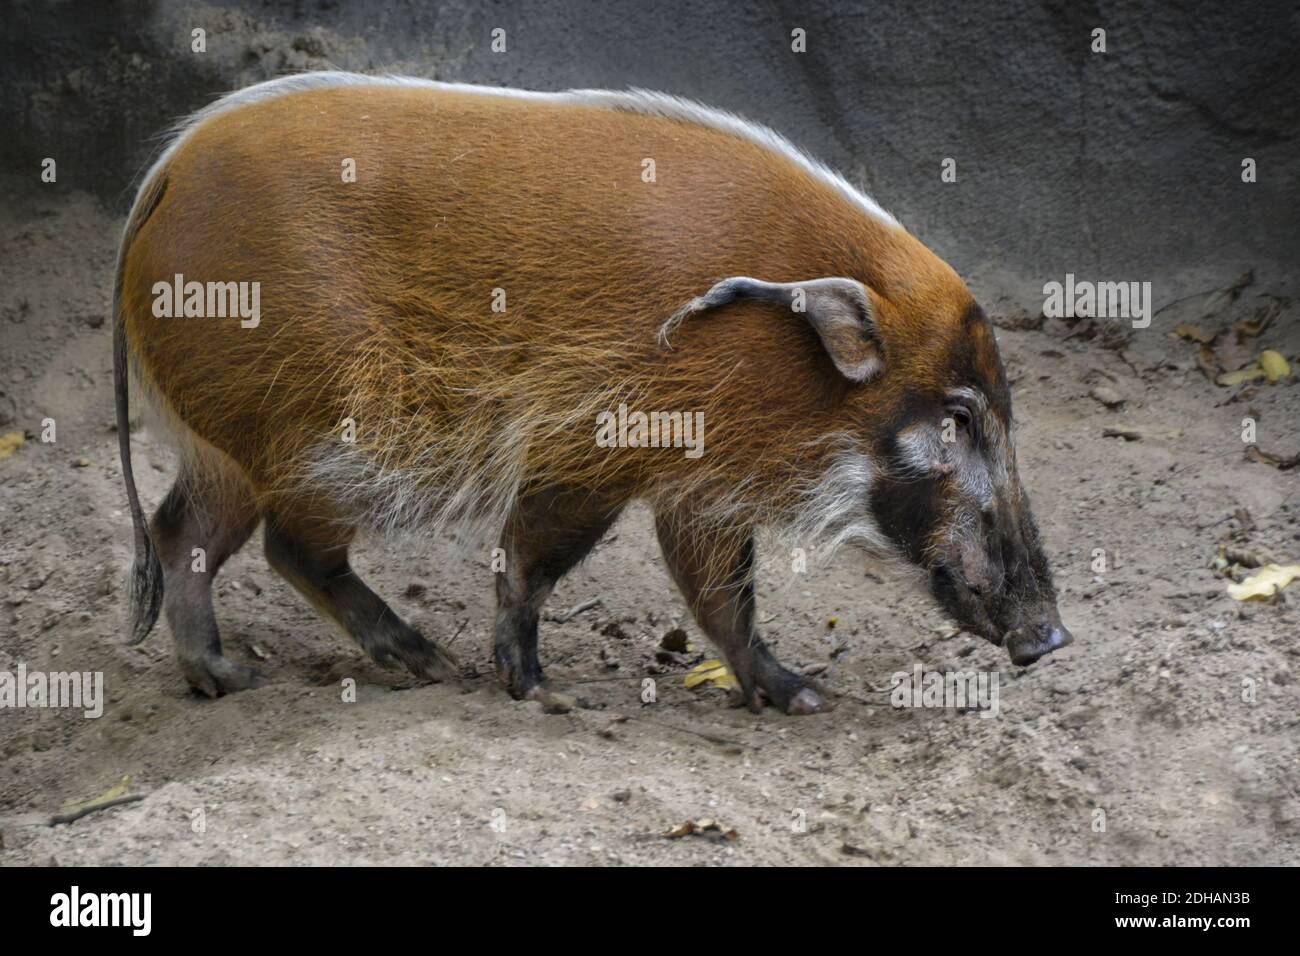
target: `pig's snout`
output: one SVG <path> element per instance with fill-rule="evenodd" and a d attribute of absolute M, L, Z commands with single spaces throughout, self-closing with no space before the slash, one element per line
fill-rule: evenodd
<path fill-rule="evenodd" d="M 1073 634 L 1058 620 L 1048 620 L 1041 622 L 1036 628 L 1019 631 L 1007 637 L 1006 646 L 1012 662 L 1015 666 L 1027 666 L 1040 658 L 1073 642 Z"/>

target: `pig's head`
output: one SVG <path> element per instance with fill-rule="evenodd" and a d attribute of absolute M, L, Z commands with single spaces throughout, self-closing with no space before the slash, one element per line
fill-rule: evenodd
<path fill-rule="evenodd" d="M 742 299 L 773 301 L 799 312 L 817 335 L 829 359 L 825 373 L 840 381 L 837 433 L 848 435 L 855 450 L 836 457 L 795 520 L 845 540 L 891 546 L 927 572 L 934 597 L 964 628 L 1006 648 L 1014 664 L 1025 665 L 1073 641 L 1060 618 L 1050 570 L 1016 465 L 1009 387 L 989 320 L 950 269 L 940 274 L 953 295 L 889 299 L 854 279 L 836 277 L 776 284 L 742 276 L 723 280 L 675 314 L 664 327 L 663 334 L 689 315 Z"/>
<path fill-rule="evenodd" d="M 871 492 L 871 511 L 881 530 L 909 559 L 927 571 L 932 595 L 964 628 L 1006 648 L 1014 665 L 1027 665 L 1073 641 L 1058 612 L 1050 567 L 1017 468 L 1009 388 L 990 323 L 980 308 L 970 304 L 949 336 L 935 335 L 915 365 L 900 357 L 902 366 L 912 365 L 880 407 L 890 409 L 871 437 L 879 474 Z"/>
<path fill-rule="evenodd" d="M 1027 498 L 1017 473 L 1009 414 L 1005 383 L 991 394 L 967 383 L 948 390 L 943 395 L 914 396 L 904 417 L 890 433 L 880 436 L 885 469 L 872 494 L 872 511 L 885 534 L 927 573 L 935 599 L 966 629 L 1006 648 L 1013 663 L 1024 666 L 1073 641 L 1059 616 L 1051 572 Z"/>

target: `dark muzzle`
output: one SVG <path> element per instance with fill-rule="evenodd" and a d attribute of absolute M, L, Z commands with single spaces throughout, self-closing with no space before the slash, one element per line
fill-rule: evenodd
<path fill-rule="evenodd" d="M 1005 644 L 1013 664 L 1019 666 L 1027 666 L 1040 658 L 1073 642 L 1073 636 L 1067 628 L 1058 621 L 1045 621 L 1032 630 L 1019 631 L 1007 637 Z"/>

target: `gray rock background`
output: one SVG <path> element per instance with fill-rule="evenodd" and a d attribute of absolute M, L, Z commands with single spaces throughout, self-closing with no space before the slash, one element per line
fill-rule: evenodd
<path fill-rule="evenodd" d="M 1039 312 L 1043 283 L 1072 271 L 1081 278 L 1152 281 L 1157 306 L 1185 293 L 1221 286 L 1252 266 L 1262 287 L 1294 292 L 1300 247 L 1297 139 L 1300 135 L 1300 24 L 1294 4 L 1270 1 L 1239 8 L 1217 2 L 1015 2 L 921 3 L 765 2 L 422 2 L 418 0 L 213 0 L 207 3 L 131 0 L 7 0 L 0 51 L 0 109 L 7 129 L 0 145 L 7 203 L 26 190 L 90 191 L 120 213 L 130 202 L 131 186 L 170 123 L 223 91 L 282 73 L 330 66 L 542 89 L 644 86 L 689 96 L 770 124 L 862 185 L 964 274 L 992 308 Z M 49 155 L 59 161 L 57 185 L 39 183 L 40 160 Z M 807 30 L 808 52 L 792 54 L 790 33 L 796 26 Z M 207 29 L 207 53 L 190 52 L 190 29 Z M 1258 183 L 1241 183 L 1242 157 L 1258 161 Z M 1093 27 L 1107 30 L 1107 54 L 1089 51 Z M 505 55 L 488 49 L 494 27 L 508 31 Z M 956 159 L 958 182 L 940 182 L 940 162 Z"/>

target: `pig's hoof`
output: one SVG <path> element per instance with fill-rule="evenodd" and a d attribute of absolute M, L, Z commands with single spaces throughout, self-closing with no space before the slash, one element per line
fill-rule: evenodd
<path fill-rule="evenodd" d="M 181 660 L 181 666 L 185 677 L 193 688 L 210 698 L 263 686 L 266 682 L 264 676 L 254 668 L 240 664 L 218 654 L 210 654 L 191 661 Z"/>
<path fill-rule="evenodd" d="M 414 639 L 405 641 L 394 649 L 393 653 L 410 672 L 418 677 L 437 682 L 449 680 L 459 675 L 459 666 L 455 657 L 448 651 L 436 643 L 417 634 Z"/>
<path fill-rule="evenodd" d="M 762 685 L 763 693 L 772 704 L 787 714 L 796 716 L 822 713 L 831 710 L 832 706 L 827 697 L 822 691 L 805 678 L 783 669 Z"/>
<path fill-rule="evenodd" d="M 497 678 L 514 700 L 535 699 L 534 692 L 540 688 L 542 677 L 540 669 L 529 670 L 521 666 L 511 654 L 498 650 L 493 654 Z"/>
<path fill-rule="evenodd" d="M 766 701 L 789 715 L 798 716 L 828 712 L 833 709 L 833 705 L 821 690 L 805 679 L 789 671 L 781 670 L 778 674 L 751 690 L 745 702 L 752 711 L 758 712 Z"/>
<path fill-rule="evenodd" d="M 793 696 L 785 709 L 786 713 L 790 715 L 806 715 L 826 712 L 832 709 L 830 702 L 818 692 L 810 687 L 804 687 Z"/>

